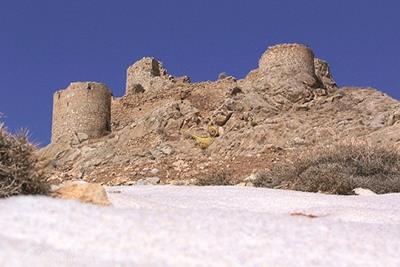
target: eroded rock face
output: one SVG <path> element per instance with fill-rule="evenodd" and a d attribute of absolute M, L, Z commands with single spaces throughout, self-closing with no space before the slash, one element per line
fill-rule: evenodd
<path fill-rule="evenodd" d="M 252 71 L 243 79 L 236 80 L 225 77 L 213 82 L 190 83 L 184 78 L 180 79 L 170 76 L 160 62 L 152 58 L 145 58 L 129 68 L 127 84 L 131 91 L 123 97 L 112 99 L 111 119 L 112 133 L 96 139 L 82 133 L 62 140 L 41 150 L 41 164 L 51 182 L 60 183 L 66 180 L 77 179 L 111 185 L 134 184 L 138 179 L 144 181 L 149 177 L 158 177 L 161 183 L 181 184 L 177 180 L 189 181 L 215 172 L 229 172 L 234 179 L 243 179 L 258 170 L 266 169 L 318 144 L 331 144 L 345 140 L 358 139 L 394 146 L 400 146 L 400 102 L 374 89 L 362 88 L 337 87 L 326 62 L 315 57 L 310 49 L 301 45 L 292 44 L 273 47 L 262 56 L 258 69 Z M 159 171 L 155 174 L 150 171 L 155 169 Z M 208 140 L 206 144 L 198 140 Z"/>

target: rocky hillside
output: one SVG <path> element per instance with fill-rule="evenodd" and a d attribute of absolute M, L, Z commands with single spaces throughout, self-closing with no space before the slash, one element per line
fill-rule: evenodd
<path fill-rule="evenodd" d="M 65 180 L 78 179 L 112 185 L 147 183 L 196 184 L 199 178 L 226 174 L 233 183 L 238 183 L 254 172 L 268 168 L 280 161 L 289 160 L 297 154 L 314 146 L 324 144 L 329 145 L 347 140 L 359 140 L 396 146 L 400 145 L 400 102 L 373 88 L 337 87 L 327 62 L 314 57 L 311 50 L 295 43 L 270 47 L 260 59 L 259 68 L 251 71 L 244 79 L 221 75 L 218 80 L 198 83 L 191 83 L 189 78 L 170 75 L 160 62 L 152 58 L 143 58 L 128 69 L 127 93 L 122 98 L 113 98 L 111 116 L 112 132 L 102 138 L 90 139 L 87 135 L 78 133 L 74 137 L 54 143 L 40 151 L 40 165 L 44 167 L 50 182 L 57 183 Z"/>

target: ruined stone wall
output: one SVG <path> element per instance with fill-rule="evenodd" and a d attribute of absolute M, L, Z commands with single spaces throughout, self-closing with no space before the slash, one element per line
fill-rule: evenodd
<path fill-rule="evenodd" d="M 315 71 L 316 75 L 320 80 L 323 84 L 325 88 L 330 89 L 336 88 L 338 86 L 337 85 L 332 76 L 329 65 L 327 62 L 321 59 L 316 58 L 314 59 Z"/>
<path fill-rule="evenodd" d="M 168 87 L 172 85 L 173 77 L 167 73 L 167 70 L 163 67 L 162 63 L 153 58 L 149 57 L 145 57 L 135 63 L 127 69 L 126 95 L 137 93 L 141 93 L 145 91 L 150 90 L 153 88 Z"/>
<path fill-rule="evenodd" d="M 72 136 L 78 133 L 85 133 L 89 138 L 94 137 L 99 137 L 110 131 L 111 109 L 111 101 L 112 95 L 109 89 L 104 84 L 91 82 L 73 82 L 64 90 L 59 91 L 54 94 L 53 107 L 52 138 L 52 143 L 56 142 L 63 136 Z"/>
<path fill-rule="evenodd" d="M 303 79 L 308 76 L 315 77 L 314 64 L 314 55 L 311 49 L 301 44 L 281 44 L 268 48 L 259 61 L 259 68 L 262 73 L 266 75 L 267 80 L 272 84 L 280 83 L 284 79 Z"/>

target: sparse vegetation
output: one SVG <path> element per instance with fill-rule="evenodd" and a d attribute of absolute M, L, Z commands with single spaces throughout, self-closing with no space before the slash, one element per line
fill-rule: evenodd
<path fill-rule="evenodd" d="M 335 194 L 353 194 L 352 190 L 359 187 L 369 189 L 378 194 L 396 192 L 400 192 L 400 156 L 399 152 L 392 148 L 388 148 L 374 145 L 349 143 L 347 144 L 341 144 L 329 147 L 320 147 L 300 155 L 297 158 L 293 163 L 287 163 L 275 165 L 272 170 L 261 174 L 255 182 L 256 186 L 261 187 L 280 188 L 311 192 L 321 192 Z"/>
<path fill-rule="evenodd" d="M 197 144 L 201 149 L 205 149 L 207 148 L 214 142 L 215 138 L 211 137 L 203 136 L 198 136 L 192 135 L 193 139 L 195 140 Z"/>
<path fill-rule="evenodd" d="M 17 135 L 13 135 L 7 132 L 2 123 L 0 125 L 0 198 L 23 194 L 46 194 L 48 191 L 48 187 L 40 176 L 35 168 L 35 159 L 33 155 L 34 150 L 34 146 L 30 143 L 28 141 L 26 132 Z"/>
<path fill-rule="evenodd" d="M 208 174 L 202 176 L 197 179 L 197 185 L 200 186 L 222 186 L 233 185 L 236 183 L 229 177 L 231 176 L 229 172 L 225 171 L 215 171 L 217 172 L 212 172 Z"/>

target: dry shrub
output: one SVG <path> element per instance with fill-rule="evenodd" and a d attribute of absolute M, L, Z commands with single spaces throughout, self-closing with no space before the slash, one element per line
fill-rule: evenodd
<path fill-rule="evenodd" d="M 196 142 L 198 146 L 202 149 L 206 149 L 214 142 L 215 138 L 211 137 L 207 137 L 201 136 L 192 135 L 193 138 Z"/>
<path fill-rule="evenodd" d="M 235 183 L 231 177 L 230 173 L 226 171 L 215 171 L 197 178 L 197 182 L 196 185 L 201 186 L 219 186 L 234 185 Z"/>
<path fill-rule="evenodd" d="M 319 147 L 311 151 L 300 154 L 292 164 L 286 163 L 279 164 L 274 166 L 271 171 L 261 174 L 255 182 L 255 185 L 261 187 L 280 188 L 311 192 L 321 192 L 335 194 L 353 194 L 352 190 L 359 187 L 369 189 L 379 194 L 395 192 L 400 192 L 400 155 L 398 151 L 394 149 L 376 145 L 371 145 L 364 143 L 344 143 L 328 147 Z"/>
<path fill-rule="evenodd" d="M 35 147 L 31 144 L 28 141 L 26 132 L 17 135 L 13 135 L 7 132 L 2 123 L 0 125 L 0 198 L 23 194 L 46 194 L 48 191 L 48 187 L 35 169 L 35 159 L 33 155 Z"/>

